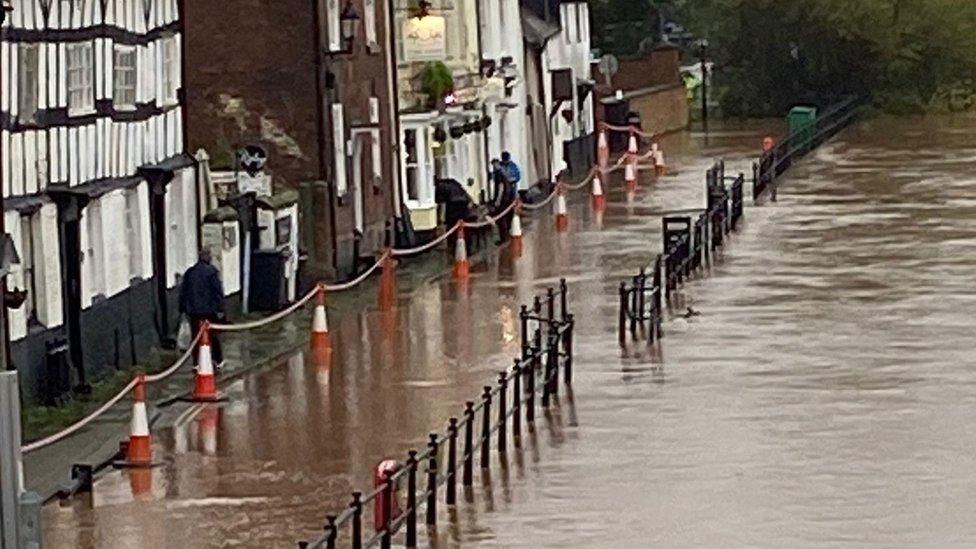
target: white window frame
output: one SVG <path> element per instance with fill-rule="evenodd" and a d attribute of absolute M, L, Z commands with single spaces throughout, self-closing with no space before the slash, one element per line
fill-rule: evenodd
<path fill-rule="evenodd" d="M 91 42 L 69 43 L 66 48 L 66 80 L 69 116 L 84 115 L 94 113 L 94 63 L 93 46 Z"/>
<path fill-rule="evenodd" d="M 177 93 L 179 86 L 179 82 L 181 66 L 178 44 L 176 36 L 168 36 L 160 41 L 161 72 L 160 77 L 162 85 L 162 94 L 161 101 L 164 106 L 171 106 L 177 104 L 178 100 Z"/>
<path fill-rule="evenodd" d="M 379 45 L 377 35 L 376 17 L 378 1 L 374 0 L 363 0 L 364 20 L 364 30 L 367 47 L 374 51 Z"/>
<path fill-rule="evenodd" d="M 113 105 L 118 110 L 135 110 L 138 95 L 137 91 L 139 87 L 138 68 L 138 52 L 136 46 L 121 45 L 115 44 L 113 48 Z M 124 66 L 119 63 L 123 56 L 128 56 L 131 60 L 131 66 Z M 126 73 L 131 73 L 131 82 L 126 85 L 124 77 Z M 123 96 L 131 94 L 131 98 Z"/>
<path fill-rule="evenodd" d="M 91 201 L 85 209 L 84 215 L 87 232 L 87 248 L 83 252 L 83 263 L 82 276 L 87 276 L 91 302 L 93 303 L 96 296 L 106 296 L 105 256 L 102 213 L 100 200 L 96 199 Z"/>
<path fill-rule="evenodd" d="M 36 251 L 36 237 L 39 233 L 39 227 L 40 221 L 38 212 L 20 215 L 21 231 L 20 254 L 20 272 L 23 286 L 21 289 L 27 291 L 27 297 L 22 307 L 26 320 L 28 328 L 33 324 L 38 323 L 38 306 L 40 302 L 37 295 L 37 265 L 38 259 Z"/>
<path fill-rule="evenodd" d="M 36 121 L 36 116 L 39 110 L 39 95 L 40 91 L 39 84 L 39 48 L 37 44 L 20 43 L 18 47 L 18 117 L 21 121 L 32 122 Z M 33 75 L 33 80 L 26 76 L 29 74 Z"/>
<path fill-rule="evenodd" d="M 124 190 L 125 206 L 124 218 L 126 234 L 125 234 L 128 259 L 127 265 L 129 273 L 129 280 L 141 278 L 143 274 L 142 255 L 142 221 L 139 186 Z"/>
<path fill-rule="evenodd" d="M 334 179 L 336 196 L 341 197 L 345 196 L 348 192 L 348 185 L 346 165 L 347 150 L 346 143 L 346 137 L 344 117 L 344 106 L 339 103 L 331 105 L 333 133 L 334 163 Z"/>
<path fill-rule="evenodd" d="M 327 51 L 340 51 L 343 45 L 342 43 L 339 0 L 326 0 L 327 42 Z"/>

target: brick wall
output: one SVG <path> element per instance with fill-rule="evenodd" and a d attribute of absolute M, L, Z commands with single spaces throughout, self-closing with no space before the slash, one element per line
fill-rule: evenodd
<path fill-rule="evenodd" d="M 235 148 L 247 143 L 260 143 L 269 150 L 269 170 L 273 172 L 276 183 L 294 186 L 318 176 L 319 161 L 314 53 L 314 15 L 309 2 L 301 0 L 235 0 L 232 14 L 223 3 L 190 1 L 184 4 L 186 71 L 184 86 L 186 91 L 188 147 L 191 151 L 201 148 L 207 149 L 217 167 L 230 163 Z"/>

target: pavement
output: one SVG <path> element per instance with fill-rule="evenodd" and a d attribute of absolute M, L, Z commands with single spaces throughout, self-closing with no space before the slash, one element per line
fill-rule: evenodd
<path fill-rule="evenodd" d="M 52 499 L 63 489 L 71 485 L 71 469 L 74 464 L 90 465 L 99 470 L 109 467 L 119 452 L 119 442 L 128 439 L 132 400 L 124 397 L 119 403 L 93 422 L 67 438 L 25 455 L 23 462 L 26 489 L 37 493 L 46 501 Z M 282 320 L 251 331 L 220 334 L 226 364 L 217 374 L 218 388 L 255 369 L 272 366 L 281 358 L 308 344 L 313 303 Z M 171 408 L 189 405 L 178 400 L 191 390 L 193 385 L 193 369 L 188 364 L 166 380 L 148 385 L 147 404 L 152 429 L 162 427 Z M 401 262 L 397 274 L 398 293 L 401 298 L 413 289 L 450 272 L 449 256 L 439 247 L 422 256 Z M 375 275 L 351 291 L 329 295 L 329 317 L 341 317 L 344 310 L 357 309 L 375 302 L 378 290 L 379 275 Z M 144 368 L 149 374 L 166 369 L 176 357 L 174 353 L 154 352 Z"/>

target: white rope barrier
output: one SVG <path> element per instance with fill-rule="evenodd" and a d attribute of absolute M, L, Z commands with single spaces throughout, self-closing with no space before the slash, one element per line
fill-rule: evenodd
<path fill-rule="evenodd" d="M 515 209 L 516 205 L 518 201 L 513 201 L 503 210 L 493 217 L 489 215 L 485 215 L 485 220 L 477 222 L 463 222 L 464 227 L 469 228 L 482 228 L 495 225 L 500 219 Z"/>
<path fill-rule="evenodd" d="M 262 327 L 281 319 L 287 316 L 306 305 L 310 300 L 316 296 L 319 291 L 319 286 L 310 291 L 300 299 L 288 307 L 268 317 L 249 322 L 237 324 L 210 324 L 212 330 L 223 332 L 231 332 L 244 331 Z"/>
<path fill-rule="evenodd" d="M 328 292 L 338 292 L 347 290 L 357 286 L 371 276 L 386 260 L 391 255 L 390 252 L 384 252 L 384 254 L 368 269 L 357 278 L 348 282 L 340 284 L 326 285 L 323 286 L 324 290 Z"/>
<path fill-rule="evenodd" d="M 83 428 L 110 409 L 129 393 L 137 385 L 137 379 L 133 379 L 117 394 L 99 408 L 67 428 L 59 432 L 21 447 L 22 453 L 26 454 L 47 446 L 63 439 Z"/>
<path fill-rule="evenodd" d="M 460 228 L 463 222 L 459 221 L 449 230 L 432 241 L 418 247 L 406 249 L 393 249 L 391 254 L 395 257 L 414 255 L 424 252 L 434 247 L 448 239 L 448 238 Z"/>
<path fill-rule="evenodd" d="M 561 185 L 561 183 L 557 183 L 548 197 L 541 202 L 532 204 L 523 204 L 521 208 L 531 211 L 539 210 L 549 204 L 555 197 L 558 193 L 559 188 Z"/>
<path fill-rule="evenodd" d="M 168 369 L 158 373 L 146 376 L 144 380 L 148 383 L 152 383 L 163 380 L 175 373 L 177 370 L 192 358 L 194 350 L 202 337 L 202 331 L 199 331 L 184 353 Z"/>

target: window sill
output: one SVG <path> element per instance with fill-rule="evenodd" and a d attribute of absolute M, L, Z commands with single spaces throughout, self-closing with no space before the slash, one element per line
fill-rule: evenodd
<path fill-rule="evenodd" d="M 123 112 L 135 112 L 138 108 L 133 104 L 115 104 L 114 107 L 116 111 Z"/>
<path fill-rule="evenodd" d="M 68 117 L 80 117 L 92 115 L 96 113 L 94 106 L 87 106 L 85 107 L 73 108 L 69 107 L 68 112 Z"/>

